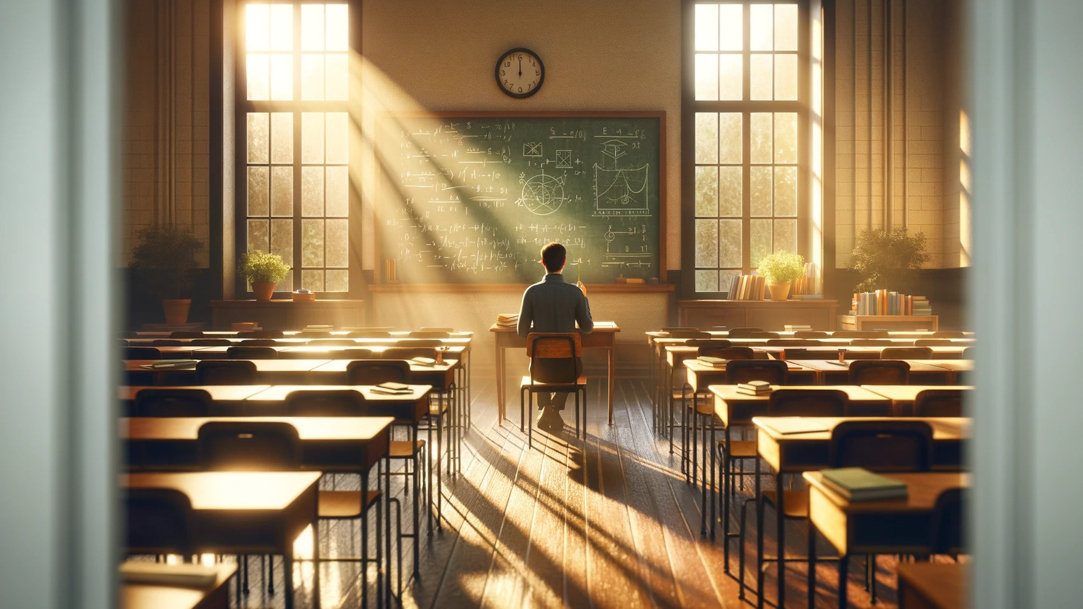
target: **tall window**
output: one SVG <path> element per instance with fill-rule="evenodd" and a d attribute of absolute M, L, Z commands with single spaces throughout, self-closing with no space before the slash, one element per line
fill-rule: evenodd
<path fill-rule="evenodd" d="M 694 267 L 694 291 L 698 296 L 727 291 L 733 275 L 752 271 L 763 256 L 775 250 L 801 251 L 801 222 L 808 205 L 803 169 L 806 165 L 807 86 L 801 86 L 807 75 L 808 37 L 802 33 L 802 10 L 796 2 L 722 1 L 691 3 L 692 43 L 687 45 L 691 99 L 685 100 L 685 157 L 684 192 L 694 193 L 694 200 L 684 214 L 685 233 L 691 242 L 685 246 L 684 268 Z"/>
<path fill-rule="evenodd" d="M 237 130 L 244 144 L 245 187 L 239 191 L 244 226 L 238 227 L 247 251 L 259 249 L 281 255 L 294 269 L 276 289 L 285 291 L 302 288 L 321 293 L 348 293 L 350 285 L 350 254 L 349 117 L 348 112 L 350 31 L 349 6 L 344 3 L 249 3 L 244 6 L 243 72 L 237 92 L 243 116 Z"/>

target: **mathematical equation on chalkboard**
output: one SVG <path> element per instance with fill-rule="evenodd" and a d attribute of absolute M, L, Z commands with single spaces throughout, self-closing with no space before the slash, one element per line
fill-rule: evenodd
<path fill-rule="evenodd" d="M 567 246 L 570 260 L 582 260 L 581 272 L 583 280 L 612 281 L 620 277 L 656 278 L 659 273 L 659 228 L 660 116 L 642 117 L 502 117 L 403 119 L 392 132 L 394 141 L 387 172 L 394 180 L 381 208 L 381 254 L 396 263 L 400 280 L 426 282 L 469 281 L 513 282 L 535 279 L 540 272 L 538 249 L 552 240 Z"/>

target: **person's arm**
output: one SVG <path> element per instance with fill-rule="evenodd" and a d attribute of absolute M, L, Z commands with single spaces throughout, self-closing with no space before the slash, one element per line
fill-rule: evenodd
<path fill-rule="evenodd" d="M 532 325 L 533 315 L 533 304 L 530 298 L 528 297 L 529 289 L 524 292 L 517 324 L 517 332 L 520 337 L 525 338 L 530 331 Z"/>
<path fill-rule="evenodd" d="M 592 331 L 593 327 L 593 322 L 589 307 L 589 301 L 585 295 L 581 295 L 576 305 L 576 319 L 581 333 L 588 333 Z"/>

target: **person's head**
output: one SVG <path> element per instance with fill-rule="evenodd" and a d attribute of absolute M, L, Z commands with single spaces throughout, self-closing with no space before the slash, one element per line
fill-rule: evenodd
<path fill-rule="evenodd" d="M 552 242 L 542 247 L 541 252 L 542 262 L 546 269 L 550 273 L 556 273 L 561 271 L 565 264 L 566 260 L 566 250 L 564 246 L 559 243 Z"/>

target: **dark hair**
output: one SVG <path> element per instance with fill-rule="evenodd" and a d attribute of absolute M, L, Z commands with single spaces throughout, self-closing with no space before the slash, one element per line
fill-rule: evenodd
<path fill-rule="evenodd" d="M 560 271 L 564 265 L 566 260 L 566 250 L 564 246 L 556 242 L 551 242 L 541 249 L 542 262 L 549 273 L 554 273 Z"/>

